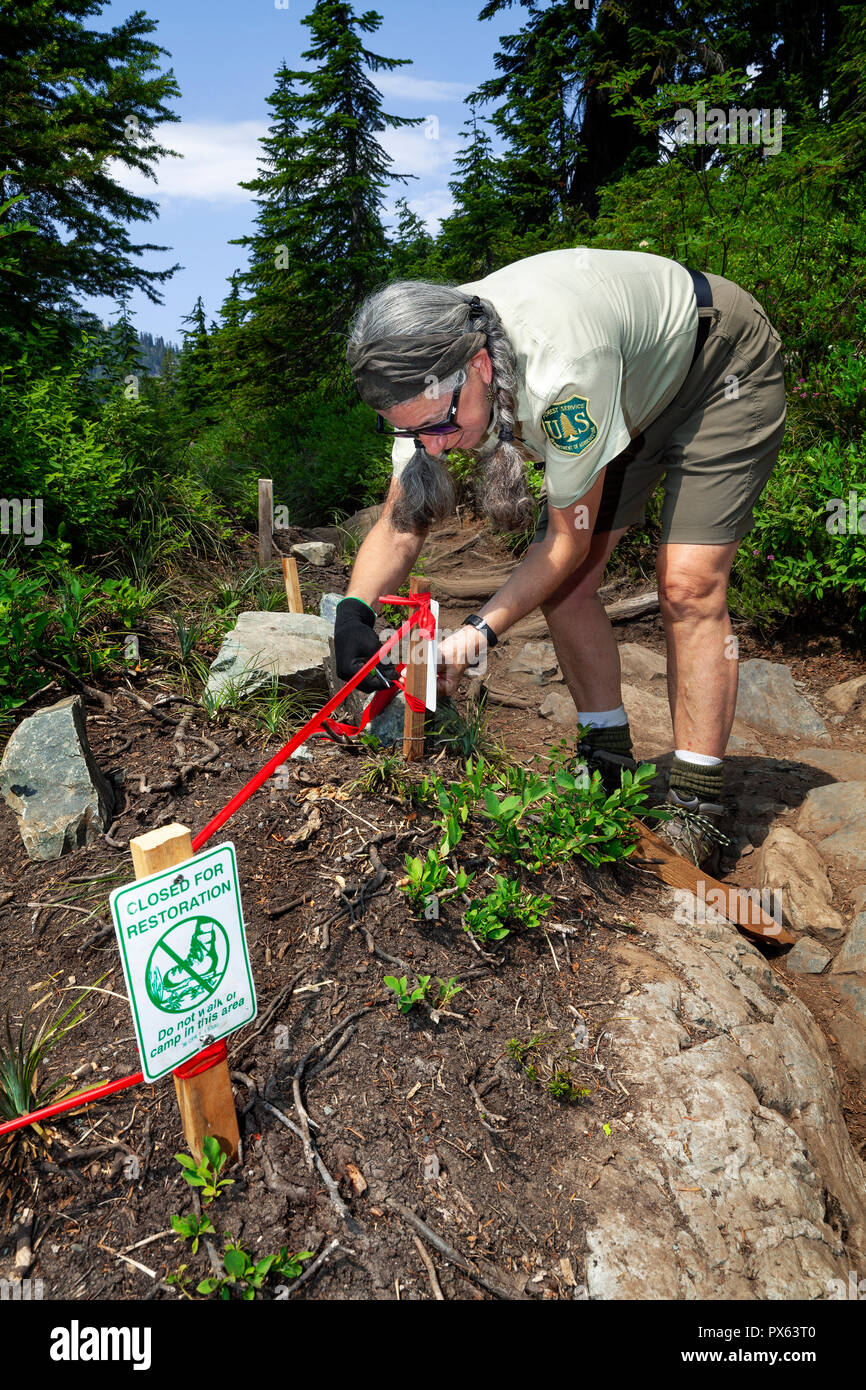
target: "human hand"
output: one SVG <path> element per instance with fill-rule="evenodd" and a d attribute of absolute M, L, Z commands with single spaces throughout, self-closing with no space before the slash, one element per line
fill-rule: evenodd
<path fill-rule="evenodd" d="M 440 694 L 452 697 L 456 694 L 461 679 L 467 667 L 475 663 L 478 657 L 486 648 L 486 642 L 483 634 L 476 628 L 469 626 L 463 626 L 440 643 L 438 657 L 437 687 Z"/>
<path fill-rule="evenodd" d="M 345 598 L 337 605 L 334 632 L 334 644 L 337 674 L 340 679 L 347 680 L 357 673 L 361 668 L 383 645 L 374 630 L 376 615 L 365 602 L 352 598 Z M 396 668 L 386 660 L 377 665 L 359 685 L 359 690 L 371 693 L 382 689 L 396 678 Z"/>

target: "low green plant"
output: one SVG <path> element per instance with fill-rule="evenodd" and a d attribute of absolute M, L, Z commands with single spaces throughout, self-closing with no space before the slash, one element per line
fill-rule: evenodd
<path fill-rule="evenodd" d="M 513 1036 L 506 1045 L 506 1054 L 513 1059 L 530 1081 L 539 1083 L 555 1099 L 571 1103 L 579 1103 L 586 1100 L 591 1094 L 590 1089 L 579 1084 L 551 1047 L 559 1036 L 555 1033 L 536 1032 L 525 1042 Z M 565 1060 L 573 1064 L 574 1059 L 570 1051 Z"/>
<path fill-rule="evenodd" d="M 443 1008 L 459 993 L 463 991 L 464 987 L 457 983 L 456 977 L 451 977 L 446 981 L 438 978 L 439 990 L 439 996 L 437 1002 L 437 1006 Z"/>
<path fill-rule="evenodd" d="M 406 882 L 402 885 L 416 911 L 422 909 L 427 899 L 441 890 L 447 882 L 449 875 L 449 867 L 433 849 L 429 849 L 424 860 L 419 856 L 405 855 Z"/>
<path fill-rule="evenodd" d="M 38 1085 L 38 1072 L 48 1056 L 62 1040 L 85 1016 L 83 1011 L 78 1012 L 86 991 L 77 1000 L 55 1018 L 45 1018 L 32 1037 L 28 1036 L 29 1012 L 14 1037 L 9 1012 L 4 1019 L 5 1045 L 0 1046 L 0 1119 L 11 1120 L 48 1104 L 71 1080 L 66 1075 L 42 1086 Z"/>
<path fill-rule="evenodd" d="M 419 983 L 413 991 L 408 990 L 407 976 L 399 978 L 392 976 L 384 976 L 384 984 L 396 994 L 399 1007 L 399 1011 L 403 1014 L 410 1012 L 414 1005 L 427 999 L 430 989 L 430 975 L 418 975 Z"/>
<path fill-rule="evenodd" d="M 196 1292 L 206 1296 L 216 1293 L 221 1300 L 228 1301 L 235 1295 L 244 1301 L 252 1301 L 263 1287 L 269 1275 L 276 1274 L 284 1278 L 296 1279 L 302 1271 L 303 1262 L 313 1258 L 313 1252 L 307 1251 L 290 1254 L 285 1246 L 276 1254 L 270 1254 L 256 1261 L 239 1243 L 226 1245 L 222 1260 L 224 1275 L 206 1278 L 197 1285 Z"/>
<path fill-rule="evenodd" d="M 347 790 L 359 791 L 367 795 L 373 795 L 386 793 L 400 800 L 411 798 L 414 792 L 414 785 L 408 774 L 405 762 L 400 751 L 367 760 L 361 765 L 359 776 L 348 785 Z"/>
<path fill-rule="evenodd" d="M 467 908 L 464 917 L 466 927 L 477 939 L 485 941 L 497 941 L 506 938 L 515 926 L 536 928 L 551 907 L 551 899 L 545 895 L 532 895 L 517 882 L 509 881 L 504 875 L 496 874 L 494 891 Z"/>
<path fill-rule="evenodd" d="M 191 1241 L 192 1254 L 197 1253 L 200 1240 L 205 1234 L 216 1234 L 215 1229 L 207 1215 L 197 1216 L 193 1214 L 187 1217 L 183 1217 L 177 1214 L 172 1214 L 170 1218 L 172 1227 L 181 1239 Z"/>
<path fill-rule="evenodd" d="M 199 1164 L 189 1155 L 178 1153 L 174 1156 L 184 1170 L 183 1178 L 191 1186 L 200 1190 L 201 1199 L 206 1205 L 214 1200 L 227 1187 L 233 1184 L 234 1180 L 220 1177 L 227 1162 L 227 1154 L 222 1150 L 216 1137 L 212 1135 L 205 1135 L 202 1141 L 203 1158 Z"/>
<path fill-rule="evenodd" d="M 434 745 L 447 747 L 452 754 L 464 761 L 483 758 L 490 764 L 502 761 L 504 756 L 502 746 L 490 733 L 486 702 L 482 693 L 479 698 L 468 702 L 464 711 L 451 701 L 442 700 L 437 708 L 432 736 Z"/>

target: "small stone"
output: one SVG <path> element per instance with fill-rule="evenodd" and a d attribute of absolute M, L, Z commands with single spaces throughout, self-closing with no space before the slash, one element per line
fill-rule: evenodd
<path fill-rule="evenodd" d="M 555 650 L 552 642 L 538 641 L 529 641 L 523 646 L 518 654 L 508 665 L 507 669 L 511 674 L 526 675 L 534 684 L 541 685 L 561 677 Z"/>
<path fill-rule="evenodd" d="M 538 707 L 538 712 L 541 717 L 548 719 L 558 725 L 575 729 L 577 724 L 577 711 L 573 700 L 566 690 L 554 689 L 549 691 Z"/>
<path fill-rule="evenodd" d="M 832 974 L 866 973 L 866 912 L 861 912 L 857 916 L 851 926 L 848 936 L 842 949 L 837 956 L 832 967 Z"/>
<path fill-rule="evenodd" d="M 426 1182 L 434 1181 L 439 1178 L 441 1169 L 440 1160 L 437 1153 L 432 1152 L 424 1156 L 422 1164 L 422 1179 Z"/>
<path fill-rule="evenodd" d="M 623 680 L 629 683 L 653 689 L 653 693 L 663 692 L 666 685 L 667 675 L 667 662 L 663 654 L 636 643 L 626 642 L 618 644 Z"/>
<path fill-rule="evenodd" d="M 340 594 L 332 593 L 324 593 L 320 599 L 319 612 L 320 617 L 325 621 L 332 624 L 335 622 L 337 604 L 346 596 Z"/>
<path fill-rule="evenodd" d="M 319 541 L 312 541 L 292 545 L 291 550 L 292 555 L 307 562 L 319 567 L 325 567 L 332 564 L 336 557 L 336 547 L 332 544 Z"/>
<path fill-rule="evenodd" d="M 798 941 L 785 958 L 785 963 L 788 970 L 797 973 L 820 974 L 825 968 L 831 957 L 831 953 L 820 943 L 808 937 L 804 936 Z"/>
<path fill-rule="evenodd" d="M 866 710 L 866 675 L 845 681 L 830 688 L 824 692 L 824 697 L 841 715 Z"/>

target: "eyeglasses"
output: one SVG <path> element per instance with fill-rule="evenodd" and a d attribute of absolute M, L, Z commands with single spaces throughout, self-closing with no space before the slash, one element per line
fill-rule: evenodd
<path fill-rule="evenodd" d="M 386 434 L 395 438 L 415 438 L 420 435 L 446 435 L 460 431 L 461 427 L 456 421 L 456 414 L 464 381 L 454 392 L 450 408 L 447 416 L 443 421 L 411 429 L 396 429 L 390 426 L 381 415 L 377 414 L 377 433 Z"/>

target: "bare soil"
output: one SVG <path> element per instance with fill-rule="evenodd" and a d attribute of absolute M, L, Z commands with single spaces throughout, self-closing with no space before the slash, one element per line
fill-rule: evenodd
<path fill-rule="evenodd" d="M 46 1127 L 44 1141 L 3 1151 L 0 1275 L 10 1268 L 21 1231 L 30 1228 L 31 1276 L 43 1279 L 47 1299 L 177 1298 L 166 1277 L 186 1263 L 193 1284 L 211 1273 L 211 1257 L 230 1237 L 259 1258 L 278 1249 L 323 1251 L 335 1237 L 341 1243 L 295 1296 L 301 1299 L 431 1299 L 435 1289 L 406 1208 L 460 1255 L 460 1267 L 425 1235 L 422 1241 L 446 1299 L 580 1298 L 594 1185 L 639 1097 L 628 1094 L 606 1055 L 605 1023 L 630 985 L 612 956 L 666 891 L 628 864 L 597 871 L 580 862 L 524 881 L 555 898 L 548 931 L 518 932 L 479 953 L 461 927 L 459 904 L 443 903 L 439 922 L 415 916 L 399 884 L 405 855 L 436 843 L 430 814 L 399 798 L 352 789 L 368 753 L 319 741 L 312 763 L 290 761 L 286 786 L 259 790 L 215 839 L 235 844 L 260 1017 L 231 1038 L 229 1053 L 244 1146 L 231 1187 L 208 1209 L 218 1234 L 194 1256 L 171 1230 L 171 1215 L 192 1213 L 195 1202 L 173 1155 L 184 1147 L 172 1085 L 138 1086 Z M 237 728 L 209 725 L 199 709 L 185 726 L 216 743 L 218 754 L 179 781 L 175 729 L 189 706 L 166 704 L 151 713 L 122 695 L 119 682 L 110 689 L 113 711 L 88 700 L 88 732 L 97 763 L 124 786 L 126 807 L 105 839 L 49 864 L 27 859 L 10 810 L 0 805 L 0 939 L 3 945 L 0 1011 L 17 1022 L 35 1004 L 39 1020 L 92 984 L 85 1020 L 61 1042 L 48 1070 L 76 1075 L 78 1085 L 136 1071 L 139 1065 L 107 903 L 109 891 L 132 877 L 126 844 L 143 830 L 177 820 L 197 832 L 280 746 Z M 866 1110 L 861 1086 L 828 1029 L 837 1005 L 828 979 L 790 975 L 770 946 L 767 957 L 824 1028 L 842 1084 L 846 1117 L 857 1151 L 866 1153 Z M 758 778 L 769 802 L 795 807 L 810 785 L 833 780 L 766 740 L 766 758 L 732 758 L 734 797 Z M 864 669 L 822 637 L 796 651 L 763 648 L 744 630 L 740 654 L 786 661 L 819 707 L 823 689 Z M 542 1074 L 568 1051 L 581 1018 L 589 1029 L 588 1060 L 573 1079 L 589 1092 L 576 1103 L 557 1100 L 507 1054 L 508 1040 L 544 1036 L 536 1051 Z M 531 709 L 490 706 L 491 727 L 520 761 L 541 753 L 561 735 Z M 301 1084 L 317 1150 L 350 1212 L 343 1222 L 320 1174 L 306 1165 L 301 1143 L 275 1112 L 294 1118 L 292 1076 L 308 1053 Z M 439 1015 L 428 1004 L 401 1015 L 384 975 L 456 979 L 463 989 Z M 306 607 L 315 612 L 319 592 L 345 587 L 346 568 L 301 571 Z M 481 842 L 469 837 L 459 847 L 482 892 L 496 870 Z M 621 638 L 664 650 L 660 620 L 651 616 L 620 630 Z M 170 688 L 165 672 L 136 677 L 136 691 L 150 702 Z M 755 852 L 727 864 L 732 882 L 754 887 Z M 443 607 L 443 625 L 454 625 L 473 605 L 458 600 Z M 507 690 L 504 651 L 496 651 L 495 687 Z M 490 563 L 506 562 L 508 552 L 486 539 Z M 851 883 L 839 881 L 837 907 L 849 909 Z M 440 775 L 458 775 L 457 765 L 441 756 Z M 461 540 L 445 533 L 440 548 Z M 60 698 L 56 688 L 35 704 Z"/>

